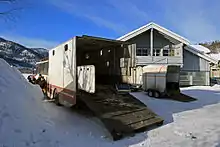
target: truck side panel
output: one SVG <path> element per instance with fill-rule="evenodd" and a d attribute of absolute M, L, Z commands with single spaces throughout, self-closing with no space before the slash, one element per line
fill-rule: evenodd
<path fill-rule="evenodd" d="M 165 91 L 166 87 L 166 74 L 164 73 L 144 73 L 143 76 L 143 83 L 144 81 L 143 86 L 144 90 L 152 89 L 157 90 L 162 93 Z"/>
<path fill-rule="evenodd" d="M 74 103 L 75 105 L 75 101 L 76 85 L 76 53 L 75 42 L 75 38 L 71 39 L 71 40 L 64 44 L 63 48 L 64 52 L 63 71 L 64 75 L 63 80 L 63 85 L 66 95 L 69 95 L 69 99 L 66 100 L 70 103 Z"/>
<path fill-rule="evenodd" d="M 165 92 L 166 88 L 166 73 L 159 73 L 154 75 L 157 77 L 155 78 L 156 82 L 155 81 L 156 86 L 156 90 L 157 90 L 162 93 Z"/>
<path fill-rule="evenodd" d="M 49 83 L 51 91 L 51 96 L 49 97 L 53 97 L 53 93 L 56 91 L 59 95 L 60 98 L 62 102 L 67 102 L 73 104 L 77 103 L 76 102 L 75 98 L 76 88 L 76 73 L 75 48 L 75 38 L 72 39 L 64 43 L 49 51 L 49 74 L 48 72 L 49 78 Z"/>
<path fill-rule="evenodd" d="M 49 83 L 50 85 L 58 87 L 63 88 L 63 52 L 62 45 L 59 45 L 59 46 L 49 51 L 49 70 L 48 74 L 49 78 Z"/>
<path fill-rule="evenodd" d="M 145 87 L 146 89 L 145 90 L 151 89 L 155 89 L 156 88 L 155 81 L 156 83 L 155 79 L 155 75 L 153 74 L 149 74 L 145 73 L 144 75 L 145 79 L 144 78 L 145 82 Z"/>

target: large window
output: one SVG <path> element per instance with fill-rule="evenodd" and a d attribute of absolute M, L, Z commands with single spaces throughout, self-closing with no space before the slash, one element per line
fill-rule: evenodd
<path fill-rule="evenodd" d="M 170 56 L 170 50 L 163 50 L 163 56 Z"/>
<path fill-rule="evenodd" d="M 209 75 L 210 71 L 181 71 L 180 74 L 180 86 L 184 86 L 197 85 L 201 86 L 202 85 L 209 85 Z"/>
<path fill-rule="evenodd" d="M 166 46 L 162 48 L 158 47 L 154 47 L 153 50 L 153 56 L 175 56 L 175 52 L 176 52 L 174 48 L 173 50 L 170 46 Z M 136 51 L 136 55 L 139 56 L 151 56 L 151 49 L 149 48 L 141 47 L 137 47 Z"/>
<path fill-rule="evenodd" d="M 161 49 L 154 49 L 153 52 L 153 56 L 160 56 Z"/>
<path fill-rule="evenodd" d="M 150 49 L 148 48 L 137 48 L 137 56 L 150 56 Z"/>

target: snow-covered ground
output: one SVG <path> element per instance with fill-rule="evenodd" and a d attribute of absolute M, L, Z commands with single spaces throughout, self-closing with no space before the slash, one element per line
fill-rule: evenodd
<path fill-rule="evenodd" d="M 137 97 L 143 102 L 152 110 L 163 118 L 165 119 L 164 126 L 150 131 L 147 134 L 148 137 L 141 143 L 147 146 L 161 146 L 162 143 L 164 147 L 165 146 L 181 146 L 186 147 L 190 146 L 195 147 L 193 146 L 203 147 L 220 146 L 220 90 L 219 86 L 209 87 L 205 86 L 203 87 L 195 87 L 185 88 L 181 89 L 183 93 L 192 96 L 199 100 L 189 103 L 185 103 L 168 100 L 163 100 L 153 99 L 148 97 L 143 93 L 136 93 L 132 94 Z"/>
<path fill-rule="evenodd" d="M 28 76 L 33 74 L 22 74 L 25 78 L 26 80 Z"/>
<path fill-rule="evenodd" d="M 165 119 L 164 125 L 146 132 L 137 134 L 133 137 L 127 138 L 114 142 L 109 138 L 109 134 L 99 121 L 95 118 L 82 115 L 70 109 L 56 106 L 52 103 L 43 102 L 42 99 L 43 96 L 39 87 L 38 86 L 29 84 L 26 80 L 16 69 L 12 68 L 0 58 L 0 114 L 0 146 L 11 147 L 24 147 L 28 146 L 35 147 L 87 147 L 127 147 L 125 146 L 136 147 L 140 146 L 145 147 L 166 147 L 181 146 L 186 147 L 190 146 L 209 147 L 220 146 L 220 86 L 208 87 L 197 87 L 183 88 L 182 92 L 198 99 L 199 100 L 189 103 L 185 103 L 168 100 L 162 100 L 150 98 L 141 92 L 132 94 L 137 97 L 156 113 Z"/>

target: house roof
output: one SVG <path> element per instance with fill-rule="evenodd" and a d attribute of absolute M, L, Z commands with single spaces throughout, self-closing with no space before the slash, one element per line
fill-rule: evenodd
<path fill-rule="evenodd" d="M 152 28 L 155 29 L 164 34 L 171 37 L 172 38 L 177 40 L 186 45 L 185 49 L 198 56 L 205 59 L 206 60 L 216 64 L 217 62 L 218 61 L 214 58 L 206 54 L 210 50 L 202 46 L 198 45 L 191 45 L 189 40 L 161 26 L 155 23 L 152 22 L 139 28 L 131 32 L 124 35 L 117 39 L 118 40 L 123 41 L 127 41 L 147 31 Z"/>
<path fill-rule="evenodd" d="M 188 45 L 183 48 L 194 54 L 212 63 L 217 64 L 218 62 L 219 61 L 215 58 L 214 58 L 211 56 L 203 52 L 199 51 L 194 47 L 192 45 Z"/>
<path fill-rule="evenodd" d="M 203 53 L 207 53 L 206 54 L 211 52 L 210 49 L 207 48 L 201 45 L 191 45 L 192 47 L 199 51 Z"/>
<path fill-rule="evenodd" d="M 168 36 L 169 36 L 185 44 L 190 44 L 190 41 L 183 37 L 163 27 L 155 23 L 152 22 L 139 28 L 131 32 L 126 34 L 123 36 L 122 36 L 116 40 L 127 41 L 132 38 L 137 36 L 138 35 L 142 34 L 142 33 L 147 31 L 148 30 L 152 28 L 157 30 L 167 35 Z"/>

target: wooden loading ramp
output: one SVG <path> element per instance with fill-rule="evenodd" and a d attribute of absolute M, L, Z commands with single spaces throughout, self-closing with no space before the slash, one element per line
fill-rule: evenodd
<path fill-rule="evenodd" d="M 162 119 L 157 115 L 149 109 L 141 102 L 129 94 L 120 95 L 116 93 L 115 92 L 110 86 L 106 86 L 102 85 L 100 87 L 96 86 L 96 92 L 95 94 L 91 94 L 81 91 L 79 95 L 78 94 L 78 99 L 84 103 L 101 121 L 105 126 L 107 129 L 111 134 L 113 138 L 113 140 L 118 140 L 126 136 L 132 135 L 136 132 L 141 130 L 142 131 L 146 130 L 147 129 L 151 126 L 158 125 L 158 126 L 163 124 L 163 119 Z"/>

